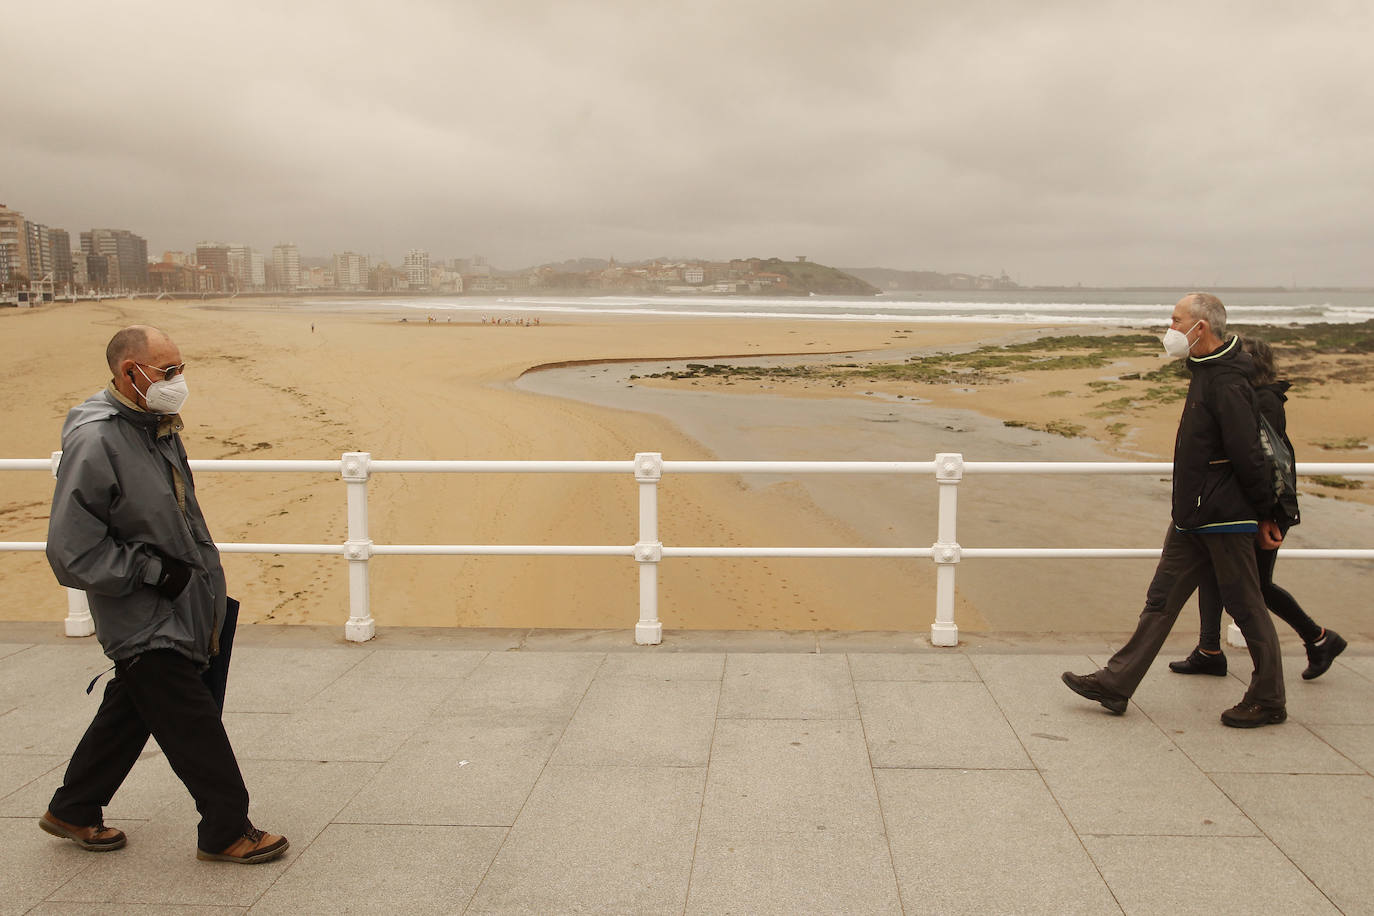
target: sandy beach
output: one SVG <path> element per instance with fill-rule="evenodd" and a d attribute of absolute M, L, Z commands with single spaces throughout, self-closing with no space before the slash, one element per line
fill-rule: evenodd
<path fill-rule="evenodd" d="M 121 300 L 0 312 L 0 347 L 10 380 L 3 457 L 43 457 L 56 449 L 66 409 L 104 385 L 103 348 L 114 330 L 131 323 L 155 324 L 174 336 L 189 364 L 186 445 L 193 458 L 337 458 L 343 451 L 367 450 L 377 459 L 629 459 L 638 451 L 661 451 L 666 458 L 931 458 L 935 451 L 964 451 L 969 459 L 1096 457 L 1167 461 L 1177 414 L 1176 402 L 1103 415 L 1101 390 L 1089 385 L 1107 375 L 1158 368 L 1159 357 L 1140 357 L 1140 366 L 1041 371 L 977 385 L 630 379 L 642 365 L 734 360 L 743 365 L 774 355 L 860 353 L 870 359 L 1045 335 L 1051 330 L 965 324 L 923 325 L 911 331 L 870 323 L 605 317 L 545 319 L 536 327 L 313 310 L 265 299 L 202 304 Z M 667 628 L 925 630 L 933 614 L 933 566 L 926 561 L 666 560 L 661 569 L 660 614 Z M 630 544 L 637 538 L 634 481 L 601 475 L 407 475 L 379 475 L 370 485 L 371 536 L 379 543 Z M 379 626 L 631 627 L 637 616 L 636 566 L 623 559 L 380 557 L 372 563 L 372 609 Z M 829 484 L 686 474 L 662 486 L 661 532 L 664 543 L 737 545 L 928 544 L 934 539 L 934 484 L 877 491 L 854 479 Z M 1167 518 L 1167 481 L 1115 477 L 1075 489 L 1037 482 L 968 483 L 960 536 L 996 544 L 1097 543 L 1124 538 L 1123 546 L 1156 546 Z M 1053 561 L 960 569 L 959 626 L 970 631 L 1124 630 L 1132 625 L 1150 565 Z M 213 531 L 220 541 L 334 543 L 345 539 L 344 486 L 331 475 L 202 473 L 196 480 Z M 348 614 L 347 577 L 342 559 L 226 554 L 225 565 L 245 622 L 342 624 Z M 1288 416 L 1301 461 L 1369 461 L 1368 382 L 1357 375 L 1295 391 Z M 39 554 L 0 553 L 0 620 L 61 620 L 66 599 Z M 1302 534 L 1316 546 L 1368 546 L 1374 523 L 1367 487 L 1308 497 Z M 1360 564 L 1309 561 L 1280 568 L 1324 604 L 1313 615 L 1355 631 L 1371 629 L 1367 616 L 1336 601 L 1369 576 Z M 43 540 L 52 483 L 46 474 L 7 472 L 0 487 L 0 540 Z M 1054 422 L 1082 426 L 1077 439 L 1038 430 Z M 1117 501 L 1130 508 L 1130 524 L 1114 523 Z M 852 454 L 862 443 L 890 453 Z"/>

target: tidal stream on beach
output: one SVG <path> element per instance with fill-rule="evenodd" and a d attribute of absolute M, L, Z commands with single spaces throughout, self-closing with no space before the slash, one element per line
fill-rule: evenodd
<path fill-rule="evenodd" d="M 595 364 L 531 371 L 514 383 L 522 391 L 662 416 L 719 459 L 929 461 L 939 452 L 960 452 L 967 461 L 1121 461 L 1094 441 L 1011 427 L 974 411 L 934 406 L 916 399 L 860 396 L 797 397 L 782 393 L 750 394 L 646 386 L 631 377 L 686 369 L 688 360 Z M 969 474 L 959 486 L 958 542 L 965 547 L 1159 547 L 1169 520 L 1170 486 L 1168 475 L 1039 475 Z M 1129 630 L 1141 606 L 1154 559 L 964 559 L 957 568 L 958 622 L 963 629 L 990 632 L 1095 632 Z M 853 537 L 846 545 L 927 547 L 937 540 L 937 485 L 932 475 L 758 475 L 742 477 L 744 487 L 791 489 Z M 1338 628 L 1368 629 L 1368 620 L 1349 601 L 1367 582 L 1369 563 L 1345 561 L 1305 561 L 1280 564 L 1279 578 L 1313 608 L 1314 615 Z M 1328 499 L 1306 501 L 1313 523 L 1292 533 L 1293 546 L 1363 546 L 1361 539 L 1374 525 L 1374 509 Z M 934 618 L 934 565 L 928 560 L 807 559 L 792 562 L 833 565 L 833 575 L 842 578 L 881 574 L 885 564 L 910 564 L 919 584 L 910 596 L 910 630 L 924 630 Z M 798 364 L 803 358 L 712 359 L 712 364 L 741 365 Z M 796 546 L 786 530 L 778 530 L 767 546 Z M 832 362 L 873 355 L 857 353 L 810 358 Z M 855 608 L 850 623 L 862 627 L 863 609 Z M 902 351 L 885 351 L 883 359 L 902 359 Z M 671 474 L 665 474 L 661 490 L 671 493 Z"/>

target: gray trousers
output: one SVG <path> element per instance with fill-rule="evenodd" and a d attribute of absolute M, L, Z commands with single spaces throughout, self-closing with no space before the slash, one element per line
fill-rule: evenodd
<path fill-rule="evenodd" d="M 1179 532 L 1171 523 L 1164 542 L 1162 555 L 1147 593 L 1145 606 L 1133 635 L 1096 676 L 1103 688 L 1125 697 L 1131 697 L 1159 652 L 1185 602 L 1207 577 L 1215 575 L 1224 605 L 1246 639 L 1254 667 L 1244 700 L 1280 708 L 1286 704 L 1277 634 L 1262 595 L 1255 555 L 1255 535 L 1250 533 L 1195 534 Z"/>

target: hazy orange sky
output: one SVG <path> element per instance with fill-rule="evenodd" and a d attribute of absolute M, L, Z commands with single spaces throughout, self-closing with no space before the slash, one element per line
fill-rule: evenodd
<path fill-rule="evenodd" d="M 807 256 L 827 264 L 1008 274 L 1027 283 L 1373 284 L 1374 81 L 1370 79 L 1371 5 L 1357 2 L 982 2 L 743 0 L 662 3 L 631 0 L 472 2 L 243 2 L 215 5 L 154 0 L 108 3 L 49 0 L 8 5 L 0 46 L 12 82 L 0 98 L 0 200 L 37 222 L 65 229 L 129 228 L 147 238 L 152 255 L 214 239 L 263 248 L 291 240 L 308 256 L 351 250 L 397 262 L 413 246 L 440 258 L 480 255 L 511 269 L 570 257 Z"/>

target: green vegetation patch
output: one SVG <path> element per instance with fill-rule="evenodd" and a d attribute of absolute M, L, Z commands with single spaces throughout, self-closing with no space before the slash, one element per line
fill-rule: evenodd
<path fill-rule="evenodd" d="M 1227 331 L 1246 337 L 1262 338 L 1277 349 L 1293 348 L 1317 353 L 1374 354 L 1374 319 L 1356 324 L 1334 324 L 1324 323 L 1286 327 L 1265 327 L 1238 325 L 1230 325 Z"/>
<path fill-rule="evenodd" d="M 1070 422 L 1066 420 L 1052 420 L 1042 424 L 1021 420 L 1010 419 L 1003 421 L 1005 427 L 1022 428 L 1057 435 L 1068 438 L 1075 438 L 1085 436 L 1086 429 L 1083 425 Z"/>
<path fill-rule="evenodd" d="M 1329 439 L 1315 440 L 1313 444 L 1322 449 L 1327 450 L 1345 450 L 1362 449 L 1366 447 L 1366 442 L 1363 438 L 1357 437 L 1349 437 L 1342 439 Z"/>
<path fill-rule="evenodd" d="M 1309 478 L 1312 482 L 1324 487 L 1347 490 L 1362 489 L 1364 485 L 1364 481 L 1335 475 L 1319 475 Z"/>

